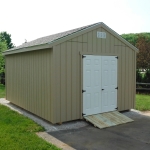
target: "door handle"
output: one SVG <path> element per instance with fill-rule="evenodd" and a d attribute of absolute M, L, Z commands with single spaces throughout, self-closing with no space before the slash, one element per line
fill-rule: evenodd
<path fill-rule="evenodd" d="M 104 90 L 103 88 L 102 90 Z"/>

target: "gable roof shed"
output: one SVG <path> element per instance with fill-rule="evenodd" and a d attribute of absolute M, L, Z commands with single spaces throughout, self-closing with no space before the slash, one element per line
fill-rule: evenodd
<path fill-rule="evenodd" d="M 83 110 L 83 95 L 82 91 L 83 87 L 83 60 L 82 55 L 93 56 L 118 56 L 117 67 L 117 84 L 118 88 L 117 93 L 117 106 L 119 111 L 134 108 L 135 104 L 135 88 L 136 54 L 139 50 L 129 43 L 114 31 L 103 23 L 101 22 L 64 32 L 44 37 L 23 44 L 19 46 L 4 52 L 6 59 L 6 98 L 13 103 L 45 119 L 53 123 L 69 121 L 82 118 Z M 104 37 L 99 36 L 98 34 L 104 34 Z"/>

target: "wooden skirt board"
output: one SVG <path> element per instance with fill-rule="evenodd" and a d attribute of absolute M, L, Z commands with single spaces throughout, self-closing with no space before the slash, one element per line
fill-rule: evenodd
<path fill-rule="evenodd" d="M 117 111 L 111 111 L 113 112 L 109 112 L 97 114 L 87 116 L 83 116 L 84 118 L 95 126 L 101 129 L 104 128 L 114 126 L 121 124 L 122 124 L 134 121 L 135 120 L 133 120 L 130 118 L 122 114 Z"/>

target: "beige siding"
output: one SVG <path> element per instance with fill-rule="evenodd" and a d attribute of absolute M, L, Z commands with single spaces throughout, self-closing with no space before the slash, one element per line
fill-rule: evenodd
<path fill-rule="evenodd" d="M 66 42 L 54 47 L 54 55 L 55 59 L 54 63 L 55 69 L 55 95 L 55 110 L 57 110 L 55 114 L 55 122 L 62 122 L 66 121 L 73 120 L 80 118 L 81 111 L 80 91 L 82 90 L 79 90 L 81 86 L 80 85 L 80 80 L 76 80 L 79 79 L 80 79 L 80 69 L 79 71 L 80 60 L 79 56 L 80 56 L 79 52 L 77 50 L 79 45 L 76 44 L 76 42 Z M 79 39 L 75 39 L 76 41 Z"/>
<path fill-rule="evenodd" d="M 107 31 L 102 28 L 99 28 L 79 36 L 63 43 L 59 44 L 54 47 L 54 53 L 55 60 L 54 58 L 55 74 L 55 100 L 56 104 L 54 109 L 57 110 L 56 115 L 54 114 L 55 122 L 61 122 L 78 119 L 82 118 L 82 96 L 81 92 L 82 88 L 82 59 L 81 55 L 89 54 L 100 55 L 115 55 L 119 57 L 118 62 L 118 107 L 119 111 L 126 110 L 134 108 L 135 92 L 135 62 L 136 64 L 135 58 L 136 52 L 117 39 Z M 98 39 L 96 36 L 97 31 L 101 31 L 106 32 L 107 39 Z"/>
<path fill-rule="evenodd" d="M 6 56 L 6 79 L 7 77 L 6 83 L 7 91 L 6 98 L 12 102 L 13 103 L 47 120 L 51 121 L 52 115 L 51 111 L 52 91 L 52 86 L 51 82 L 52 78 L 51 74 L 52 70 L 52 49 L 46 49 L 48 50 L 43 50 L 28 52 L 17 54 L 10 55 Z"/>
<path fill-rule="evenodd" d="M 6 94 L 8 100 L 17 105 L 53 123 L 63 122 L 82 118 L 82 109 L 83 105 L 82 94 L 83 79 L 82 74 L 83 72 L 82 55 L 88 55 L 86 54 L 97 55 L 113 55 L 119 57 L 118 62 L 118 98 L 117 103 L 119 111 L 130 109 L 135 107 L 135 82 L 136 56 L 136 52 L 127 46 L 114 36 L 103 28 L 96 28 L 93 30 L 68 40 L 60 44 L 56 45 L 51 49 L 40 50 L 9 55 L 6 56 L 6 85 L 7 89 Z M 107 32 L 106 39 L 97 38 L 97 31 Z"/>

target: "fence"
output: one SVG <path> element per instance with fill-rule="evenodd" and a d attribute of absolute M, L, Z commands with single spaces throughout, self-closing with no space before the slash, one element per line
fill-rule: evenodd
<path fill-rule="evenodd" d="M 0 76 L 0 84 L 6 85 L 5 84 L 5 78 Z"/>
<path fill-rule="evenodd" d="M 150 92 L 150 83 L 136 83 L 136 91 L 138 92 L 142 91 L 141 92 L 143 91 L 144 92 L 148 91 L 146 92 Z"/>

